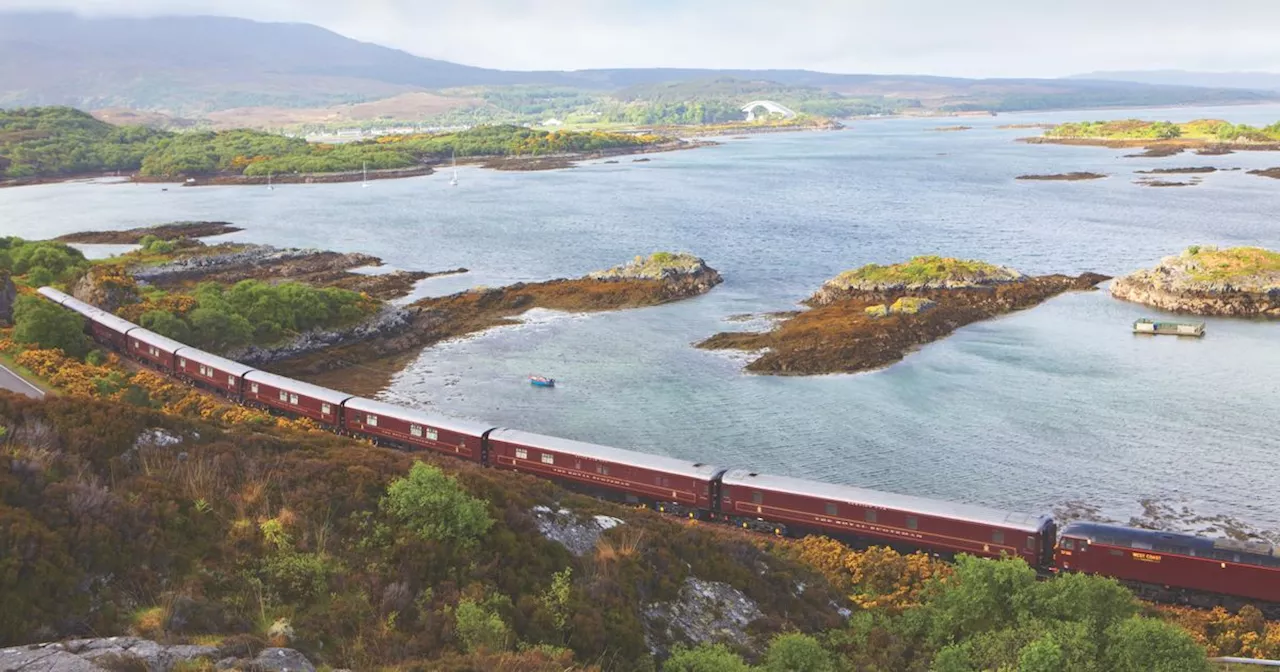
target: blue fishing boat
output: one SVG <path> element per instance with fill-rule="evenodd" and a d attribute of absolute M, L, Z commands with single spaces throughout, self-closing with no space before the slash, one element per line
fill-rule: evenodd
<path fill-rule="evenodd" d="M 529 379 L 531 385 L 541 387 L 555 387 L 555 380 L 552 378 L 541 376 L 530 376 Z"/>

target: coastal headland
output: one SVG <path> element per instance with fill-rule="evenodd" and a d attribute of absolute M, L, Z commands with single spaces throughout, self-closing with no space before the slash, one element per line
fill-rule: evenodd
<path fill-rule="evenodd" d="M 1141 270 L 1118 279 L 1111 286 L 1111 294 L 1117 298 L 1171 311 L 1206 315 L 1280 318 L 1280 252 L 1254 247 L 1236 247 L 1221 250 L 1210 246 L 1192 246 L 1180 254 L 1164 258 L 1154 268 Z"/>
<path fill-rule="evenodd" d="M 1200 119 L 1181 123 L 1127 119 L 1123 120 L 1066 123 L 1046 128 L 1043 135 L 1017 139 L 1023 143 L 1095 146 L 1111 148 L 1144 148 L 1144 152 L 1125 156 L 1146 158 L 1169 156 L 1190 150 L 1202 155 L 1221 155 L 1239 151 L 1280 151 L 1280 123 L 1260 128 L 1218 119 Z"/>
<path fill-rule="evenodd" d="M 806 375 L 859 372 L 881 368 L 898 361 L 918 346 L 944 338 L 961 326 L 1033 306 L 1066 291 L 1092 289 L 1108 277 L 1100 274 L 1028 276 L 1012 269 L 983 262 L 922 255 L 891 267 L 871 264 L 830 279 L 804 303 L 810 309 L 784 316 L 767 332 L 721 332 L 698 344 L 700 348 L 716 350 L 732 349 L 761 353 L 745 367 L 750 372 L 786 375 Z"/>

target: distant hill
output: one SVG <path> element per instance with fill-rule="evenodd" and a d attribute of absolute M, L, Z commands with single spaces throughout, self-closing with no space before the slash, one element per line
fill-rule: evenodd
<path fill-rule="evenodd" d="M 206 119 L 211 112 L 254 108 L 231 115 L 283 124 L 316 119 L 359 119 L 379 112 L 368 109 L 347 114 L 332 107 L 398 97 L 390 116 L 441 114 L 463 108 L 480 108 L 490 119 L 513 120 L 501 105 L 513 96 L 485 95 L 476 88 L 553 87 L 583 92 L 587 96 L 604 96 L 626 89 L 629 97 L 660 91 L 667 100 L 677 93 L 665 85 L 694 82 L 712 83 L 705 95 L 697 91 L 699 85 L 685 87 L 694 100 L 714 97 L 729 105 L 724 92 L 749 88 L 725 83 L 734 80 L 772 85 L 809 100 L 835 97 L 869 99 L 853 106 L 819 99 L 820 110 L 891 110 L 911 108 L 957 111 L 1256 102 L 1280 98 L 1280 93 L 1219 88 L 1203 88 L 1080 80 L 994 79 L 982 80 L 906 75 L 831 74 L 802 70 L 611 69 L 552 72 L 502 71 L 419 57 L 399 50 L 353 40 L 316 26 L 213 17 L 84 18 L 64 13 L 0 13 L 0 107 L 64 105 L 90 110 L 117 108 L 163 113 L 171 117 Z M 518 97 L 524 114 L 542 104 L 526 91 Z M 443 93 L 451 100 L 404 98 L 404 94 Z M 303 115 L 280 114 L 280 109 L 315 109 Z M 574 95 L 560 91 L 553 102 L 562 105 Z M 551 104 L 545 111 L 559 113 L 565 110 Z"/>
<path fill-rule="evenodd" d="M 1218 87 L 1280 91 L 1280 73 L 1260 72 L 1203 72 L 1179 70 L 1151 70 L 1149 71 L 1103 71 L 1074 75 L 1066 79 L 1079 80 L 1101 80 L 1159 85 L 1189 86 L 1196 87 Z"/>

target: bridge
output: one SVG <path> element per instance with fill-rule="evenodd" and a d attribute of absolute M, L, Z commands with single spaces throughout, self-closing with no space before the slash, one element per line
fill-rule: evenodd
<path fill-rule="evenodd" d="M 756 110 L 763 107 L 767 113 L 780 114 L 789 119 L 797 116 L 796 112 L 776 102 L 767 100 L 758 100 L 747 103 L 740 109 L 747 114 L 746 121 L 754 121 L 756 118 Z"/>

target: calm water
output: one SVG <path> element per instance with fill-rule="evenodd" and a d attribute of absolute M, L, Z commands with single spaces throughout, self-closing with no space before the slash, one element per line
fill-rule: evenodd
<path fill-rule="evenodd" d="M 35 237 L 187 219 L 223 219 L 247 228 L 228 239 L 368 252 L 399 268 L 436 270 L 464 265 L 471 274 L 423 282 L 420 295 L 580 274 L 658 249 L 693 251 L 722 272 L 727 281 L 707 296 L 667 307 L 585 316 L 535 311 L 524 324 L 433 348 L 397 377 L 385 397 L 510 426 L 706 461 L 1037 512 L 1074 499 L 1089 500 L 1117 518 L 1135 514 L 1140 497 L 1175 501 L 1203 514 L 1227 513 L 1268 529 L 1280 529 L 1280 468 L 1275 423 L 1280 414 L 1280 323 L 1210 319 L 1204 340 L 1133 337 L 1130 321 L 1156 311 L 1112 300 L 1105 292 L 1066 294 L 1035 309 L 969 327 L 885 370 L 860 375 L 784 378 L 743 375 L 743 356 L 697 351 L 690 344 L 721 330 L 753 326 L 725 321 L 731 315 L 786 310 L 839 270 L 926 253 L 982 258 L 1032 272 L 1129 272 L 1192 244 L 1280 246 L 1280 182 L 1234 172 L 1209 174 L 1196 188 L 1154 189 L 1133 185 L 1132 170 L 1163 166 L 1271 167 L 1280 164 L 1277 153 L 1132 159 L 1109 149 L 1022 145 L 1011 140 L 1037 131 L 996 129 L 1000 123 L 1127 117 L 1125 111 L 1002 116 L 960 121 L 976 130 L 946 133 L 928 131 L 956 119 L 860 121 L 844 132 L 760 136 L 701 150 L 654 155 L 651 162 L 590 165 L 542 174 L 460 170 L 461 186 L 449 188 L 446 176 L 358 184 L 196 189 L 81 183 L 0 190 L 0 232 Z M 1210 116 L 1257 124 L 1280 120 L 1280 106 L 1131 112 L 1140 117 L 1181 120 Z M 1016 174 L 1076 171 L 1111 173 L 1110 179 L 1076 183 L 1019 183 Z M 556 389 L 532 389 L 524 378 L 534 372 L 561 380 Z"/>

